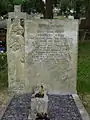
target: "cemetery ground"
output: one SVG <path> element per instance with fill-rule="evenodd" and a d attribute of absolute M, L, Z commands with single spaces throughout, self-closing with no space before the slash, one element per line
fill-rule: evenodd
<path fill-rule="evenodd" d="M 78 94 L 79 94 L 82 101 L 85 107 L 89 114 L 90 114 L 90 41 L 84 41 L 79 43 L 78 52 L 79 53 L 78 58 L 78 72 L 77 77 L 78 75 L 77 80 L 77 88 Z M 6 59 L 6 54 L 3 55 L 3 58 L 1 53 L 0 58 L 0 66 L 1 70 L 0 68 L 0 108 L 4 107 L 5 106 L 7 102 L 8 96 L 7 88 L 8 84 L 7 78 L 8 78 L 7 66 Z M 4 63 L 5 65 L 5 66 L 1 68 Z M 0 114 L 2 110 L 3 109 L 0 109 Z"/>

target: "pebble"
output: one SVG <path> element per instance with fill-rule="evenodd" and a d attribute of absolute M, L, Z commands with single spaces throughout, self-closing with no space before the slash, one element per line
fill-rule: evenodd
<path fill-rule="evenodd" d="M 82 120 L 80 113 L 76 105 L 72 96 L 73 95 L 48 95 L 49 100 L 48 113 L 48 114 L 50 118 L 50 120 Z M 1 120 L 28 120 L 28 117 L 30 110 L 31 95 L 29 94 L 23 94 L 25 95 L 22 95 L 18 96 L 20 95 L 13 97 L 13 98 L 7 108 Z"/>

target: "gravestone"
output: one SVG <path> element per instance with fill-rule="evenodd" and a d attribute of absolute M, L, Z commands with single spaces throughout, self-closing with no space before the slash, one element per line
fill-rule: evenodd
<path fill-rule="evenodd" d="M 78 27 L 78 23 L 77 21 L 61 20 L 63 21 L 59 20 L 32 20 L 30 21 L 26 21 L 25 24 L 26 29 L 25 47 L 25 61 L 26 59 L 25 66 L 25 72 L 27 84 L 27 89 L 30 91 L 35 84 L 41 84 L 43 83 L 47 85 L 49 89 L 49 92 L 54 93 L 76 93 L 76 79 L 77 73 L 76 69 L 77 63 L 77 43 Z M 72 23 L 72 27 L 71 25 Z"/>
<path fill-rule="evenodd" d="M 70 15 L 69 14 L 68 19 L 73 20 L 74 18 L 74 16 Z"/>
<path fill-rule="evenodd" d="M 12 91 L 12 94 L 15 90 L 16 91 L 18 92 L 22 90 L 24 93 L 25 88 L 24 69 L 24 64 L 25 48 L 24 50 L 25 42 L 24 27 L 25 26 L 22 26 L 21 20 L 25 21 L 26 17 L 26 13 L 24 13 L 20 12 L 20 6 L 15 5 L 17 6 L 14 7 L 15 11 L 16 12 L 13 12 L 9 13 L 9 18 L 7 24 L 7 50 L 8 66 L 8 83 L 9 91 Z"/>
<path fill-rule="evenodd" d="M 31 94 L 26 94 L 28 93 L 32 93 L 33 87 L 34 89 L 37 85 L 41 86 L 42 85 L 47 87 L 48 89 L 48 109 L 46 103 L 46 112 L 47 110 L 49 117 L 50 115 L 50 120 L 56 120 L 54 119 L 61 120 L 90 120 L 90 119 L 86 111 L 81 103 L 79 98 L 77 94 L 76 86 L 77 72 L 77 51 L 78 45 L 77 47 L 78 25 L 78 21 L 76 20 L 42 20 L 36 19 L 38 20 L 27 20 L 26 17 L 25 13 L 20 12 L 20 6 L 15 6 L 15 12 L 9 14 L 9 17 L 7 29 L 7 47 L 8 69 L 8 77 L 9 91 L 14 93 L 13 94 L 13 95 L 18 94 L 23 94 L 19 96 L 18 95 L 12 99 L 1 120 L 5 120 L 5 119 L 9 120 L 18 119 L 28 119 L 29 113 L 31 110 Z M 23 26 L 22 27 L 21 20 L 22 18 L 24 22 Z"/>
<path fill-rule="evenodd" d="M 27 91 L 32 91 L 33 86 L 37 85 L 37 84 L 41 85 L 43 84 L 47 85 L 49 93 L 48 100 L 49 98 L 48 109 L 48 113 L 51 119 L 52 120 L 56 120 L 54 119 L 61 120 L 90 120 L 90 119 L 86 111 L 81 103 L 79 98 L 77 94 L 76 86 L 77 72 L 77 58 L 78 52 L 77 54 L 78 46 L 77 40 L 78 32 L 78 21 L 76 20 L 28 20 L 26 21 L 25 22 L 25 34 L 26 32 L 25 41 L 25 78 L 27 85 Z"/>
<path fill-rule="evenodd" d="M 11 19 L 17 18 L 20 19 L 24 19 L 25 21 L 26 17 L 26 13 L 21 12 L 21 6 L 19 5 L 15 5 L 14 8 L 14 12 L 9 12 L 8 14 L 8 18 Z"/>

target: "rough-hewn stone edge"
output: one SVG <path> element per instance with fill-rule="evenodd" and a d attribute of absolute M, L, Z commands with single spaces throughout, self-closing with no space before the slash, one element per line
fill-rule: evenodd
<path fill-rule="evenodd" d="M 85 109 L 78 95 L 76 94 L 72 94 L 72 95 L 77 106 L 77 108 L 78 108 L 83 120 L 90 120 L 90 116 L 89 115 Z"/>
<path fill-rule="evenodd" d="M 77 91 L 73 92 L 63 92 L 55 91 L 52 91 L 48 92 L 48 94 L 53 95 L 68 95 L 77 94 Z"/>
<path fill-rule="evenodd" d="M 10 104 L 12 97 L 10 97 L 9 95 L 7 104 L 5 108 L 2 108 L 3 109 L 2 115 L 0 115 L 0 120 L 1 120 L 7 108 L 7 107 Z M 10 97 L 10 98 L 9 97 Z M 1 113 L 0 114 L 1 114 Z"/>

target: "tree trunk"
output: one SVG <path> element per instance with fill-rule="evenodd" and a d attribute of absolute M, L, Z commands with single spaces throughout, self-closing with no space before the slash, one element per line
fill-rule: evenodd
<path fill-rule="evenodd" d="M 86 19 L 85 27 L 89 29 L 90 31 L 90 11 L 89 9 Z"/>
<path fill-rule="evenodd" d="M 90 1 L 88 0 L 87 6 L 86 9 L 86 20 L 85 27 L 90 30 Z"/>
<path fill-rule="evenodd" d="M 46 10 L 45 14 L 46 12 L 45 18 L 48 19 L 53 19 L 53 0 L 46 0 Z"/>

